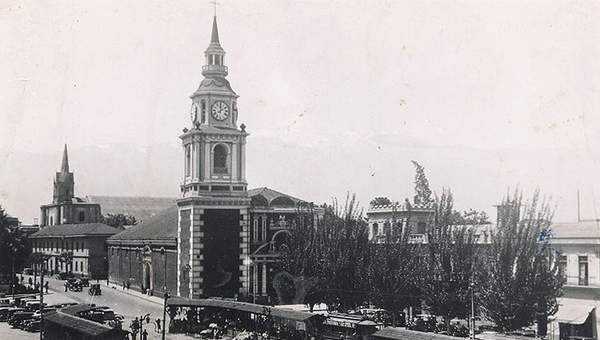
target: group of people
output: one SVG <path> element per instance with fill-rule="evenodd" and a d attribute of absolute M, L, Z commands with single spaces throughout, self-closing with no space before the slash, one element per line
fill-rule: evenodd
<path fill-rule="evenodd" d="M 40 291 L 40 281 L 38 280 L 37 279 L 34 285 L 33 280 L 30 276 L 28 279 L 28 281 L 29 287 L 33 287 L 36 292 Z M 45 293 L 48 293 L 49 288 L 49 284 L 48 281 L 45 281 L 44 285 Z"/>

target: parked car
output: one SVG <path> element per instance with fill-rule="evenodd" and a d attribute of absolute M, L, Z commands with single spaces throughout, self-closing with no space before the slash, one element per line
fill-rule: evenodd
<path fill-rule="evenodd" d="M 21 311 L 25 311 L 25 309 L 23 308 L 17 307 L 14 307 L 7 309 L 5 313 L 0 314 L 0 321 L 1 321 L 5 322 L 10 320 L 14 314 Z"/>
<path fill-rule="evenodd" d="M 32 312 L 25 311 L 15 312 L 14 314 L 10 319 L 8 322 L 9 326 L 15 327 L 23 320 L 27 319 L 32 318 L 32 317 L 34 313 Z"/>
<path fill-rule="evenodd" d="M 89 289 L 88 291 L 89 295 L 101 295 L 101 291 L 100 284 L 91 284 Z"/>
<path fill-rule="evenodd" d="M 81 277 L 79 280 L 79 281 L 83 288 L 84 287 L 89 287 L 89 279 L 86 277 Z"/>
<path fill-rule="evenodd" d="M 76 279 L 72 278 L 68 279 L 66 283 L 65 283 L 68 290 L 75 291 L 77 292 L 82 291 L 82 285 L 80 281 Z"/>
<path fill-rule="evenodd" d="M 41 320 L 34 320 L 28 324 L 25 328 L 26 331 L 31 332 L 39 332 L 41 329 Z"/>

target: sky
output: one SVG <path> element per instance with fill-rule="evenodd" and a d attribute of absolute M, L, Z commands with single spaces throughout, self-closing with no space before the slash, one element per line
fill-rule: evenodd
<path fill-rule="evenodd" d="M 494 216 L 493 208 L 507 191 L 520 186 L 528 195 L 537 187 L 556 205 L 555 220 L 569 221 L 577 218 L 576 194 L 580 190 L 582 218 L 600 218 L 600 10 L 600 3 L 591 1 L 220 1 L 217 10 L 220 40 L 225 51 L 230 83 L 239 96 L 239 121 L 247 124 L 248 138 L 247 176 L 250 187 L 266 186 L 319 203 L 354 192 L 364 207 L 373 196 L 387 196 L 397 201 L 412 196 L 414 171 L 409 160 L 416 159 L 424 165 L 434 191 L 452 188 L 458 209 L 479 208 Z M 177 196 L 183 158 L 179 137 L 183 127 L 189 127 L 190 94 L 199 86 L 214 10 L 209 1 L 3 1 L 0 7 L 0 204 L 28 224 L 39 215 L 39 206 L 51 200 L 52 177 L 59 167 L 63 144 L 68 143 L 78 194 Z"/>

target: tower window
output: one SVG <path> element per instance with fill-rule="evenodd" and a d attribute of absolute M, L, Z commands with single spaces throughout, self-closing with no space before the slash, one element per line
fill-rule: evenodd
<path fill-rule="evenodd" d="M 222 144 L 218 144 L 214 149 L 213 170 L 215 174 L 228 174 L 227 164 L 227 160 L 228 152 L 226 147 Z"/>

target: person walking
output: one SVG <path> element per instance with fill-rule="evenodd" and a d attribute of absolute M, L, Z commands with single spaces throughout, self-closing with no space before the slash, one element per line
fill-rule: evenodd
<path fill-rule="evenodd" d="M 44 285 L 45 289 L 45 292 L 48 293 L 49 288 L 49 284 L 47 280 Z"/>

